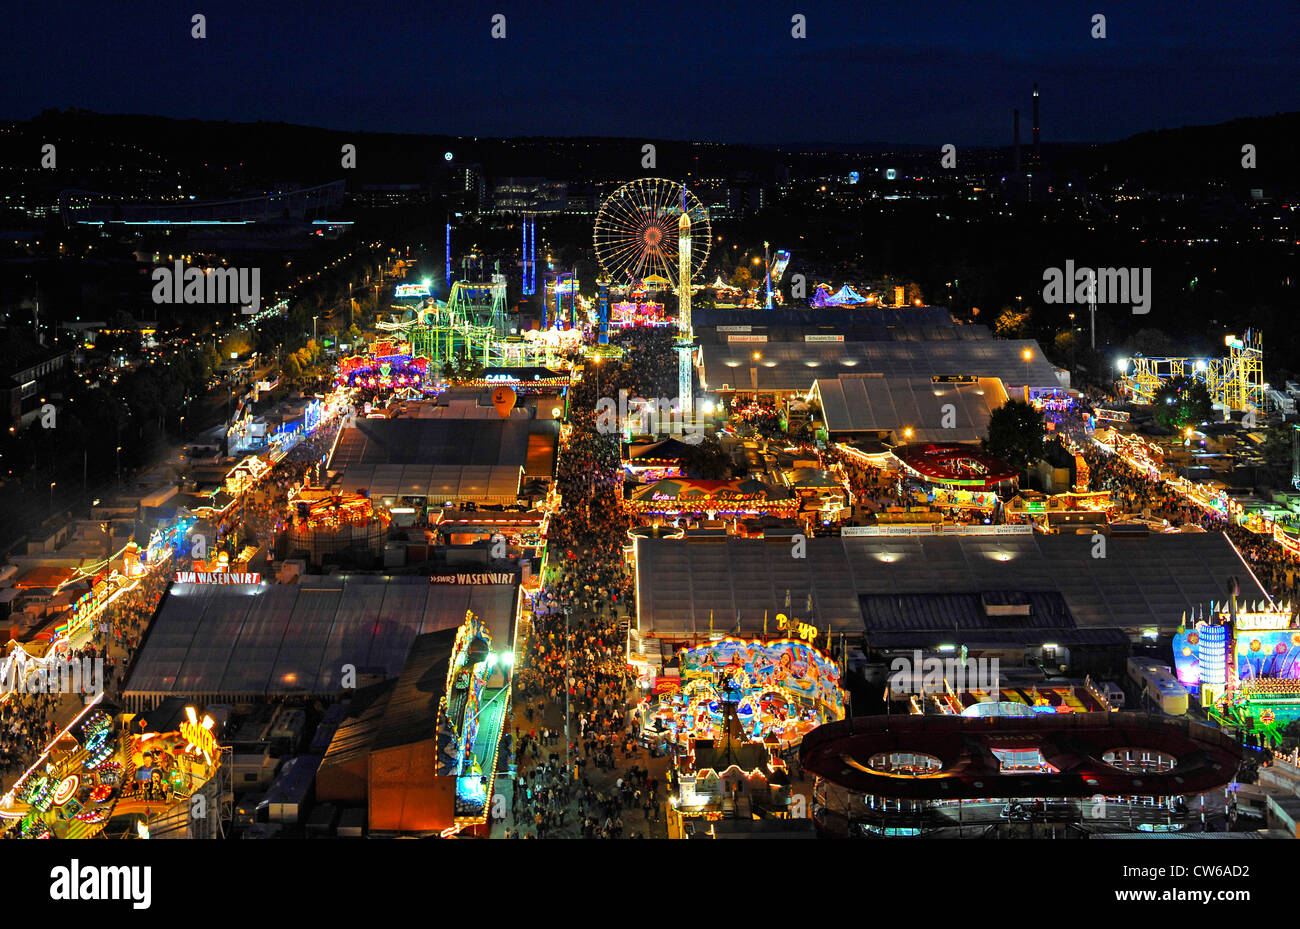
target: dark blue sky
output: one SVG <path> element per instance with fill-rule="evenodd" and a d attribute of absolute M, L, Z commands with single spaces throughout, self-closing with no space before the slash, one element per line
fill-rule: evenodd
<path fill-rule="evenodd" d="M 1040 81 L 1044 141 L 1112 140 L 1140 131 L 1300 109 L 1300 4 L 1295 0 L 1196 0 L 1097 2 L 1058 0 L 984 2 L 771 0 L 570 2 L 493 0 L 481 3 L 309 2 L 41 2 L 8 4 L 0 57 L 1 117 L 25 119 L 49 107 L 234 120 L 280 120 L 329 128 L 481 135 L 602 135 L 767 143 L 884 141 L 921 143 L 1008 144 L 1013 106 L 1021 106 L 1023 138 L 1029 138 L 1031 82 Z M 208 38 L 190 39 L 190 15 L 207 14 Z M 791 14 L 807 16 L 807 40 L 791 39 Z M 1091 39 L 1091 15 L 1106 14 L 1108 38 Z M 507 39 L 490 38 L 491 16 L 507 16 Z"/>

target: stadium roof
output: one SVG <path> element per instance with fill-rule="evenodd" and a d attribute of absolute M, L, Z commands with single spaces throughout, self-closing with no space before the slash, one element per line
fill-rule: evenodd
<path fill-rule="evenodd" d="M 974 649 L 1039 646 L 1048 640 L 1067 648 L 1084 645 L 1126 645 L 1129 639 L 1117 628 L 1078 629 L 1062 594 L 1054 591 L 1037 591 L 1024 596 L 1028 614 L 987 615 L 985 602 L 1004 598 L 977 594 L 907 594 L 875 593 L 862 595 L 860 601 L 868 645 L 877 649 L 900 648 L 933 648 L 958 641 Z"/>
<path fill-rule="evenodd" d="M 1068 373 L 1058 377 L 1057 369 L 1046 360 L 1036 340 L 973 340 L 969 341 L 808 342 L 735 342 L 701 345 L 705 381 L 709 390 L 731 389 L 752 390 L 751 367 L 756 368 L 758 391 L 808 391 L 816 378 L 834 378 L 844 374 L 877 373 L 893 378 L 969 375 L 984 378 L 998 378 L 1006 385 L 1024 386 L 1027 379 L 1033 388 L 1058 388 L 1068 385 Z M 1027 363 L 1021 355 L 1027 348 L 1033 354 Z M 762 356 L 755 362 L 755 351 Z"/>
<path fill-rule="evenodd" d="M 637 625 L 640 634 L 671 638 L 708 634 L 711 614 L 715 632 L 762 633 L 765 612 L 773 634 L 775 613 L 784 611 L 788 589 L 791 617 L 812 622 L 823 636 L 827 631 L 860 634 L 865 629 L 860 597 L 884 593 L 929 595 L 980 594 L 991 591 L 1058 592 L 1079 628 L 1121 628 L 1134 635 L 1149 627 L 1176 628 L 1183 613 L 1224 598 L 1230 576 L 1238 577 L 1246 600 L 1264 599 L 1263 590 L 1226 537 L 1218 533 L 1174 533 L 1106 539 L 1106 558 L 1093 558 L 1092 535 L 952 534 L 806 538 L 806 558 L 793 558 L 790 538 L 755 540 L 687 536 L 685 540 L 637 539 Z M 811 621 L 806 606 L 812 593 Z"/>
<path fill-rule="evenodd" d="M 1054 713 L 1031 717 L 930 715 L 869 716 L 827 723 L 807 734 L 800 745 L 800 762 L 804 769 L 850 790 L 870 795 L 934 801 L 960 798 L 1121 796 L 1137 787 L 1157 797 L 1207 792 L 1231 781 L 1241 762 L 1242 748 L 1235 738 L 1213 727 L 1193 720 L 1125 713 Z M 923 777 L 902 777 L 866 765 L 881 752 L 917 751 L 938 759 L 940 767 Z M 1105 761 L 1108 751 L 1121 748 L 1144 749 L 1172 756 L 1174 764 L 1157 772 L 1135 772 Z M 1037 749 L 1048 764 L 1046 771 L 1031 773 L 1004 768 L 995 753 L 1011 744 Z"/>
<path fill-rule="evenodd" d="M 427 577 L 333 576 L 303 578 L 299 584 L 219 585 L 173 584 L 144 642 L 123 695 L 130 706 L 143 709 L 170 695 L 186 695 L 213 703 L 288 694 L 334 694 L 341 688 L 342 665 L 353 664 L 358 671 L 395 676 L 402 670 L 416 635 L 459 627 L 470 608 L 485 621 L 495 641 L 511 641 L 517 588 L 515 584 L 478 586 L 432 585 Z"/>
<path fill-rule="evenodd" d="M 982 325 L 958 325 L 948 310 L 942 307 L 914 307 L 898 308 L 862 306 L 850 308 L 826 308 L 786 307 L 770 309 L 718 308 L 692 308 L 692 322 L 702 341 L 727 341 L 727 332 L 717 332 L 716 327 L 749 326 L 754 333 L 766 332 L 773 341 L 785 340 L 802 341 L 802 333 L 835 333 L 865 341 L 881 340 L 991 338 L 988 328 Z"/>
<path fill-rule="evenodd" d="M 888 432 L 901 441 L 904 429 L 913 429 L 907 440 L 917 442 L 975 442 L 986 436 L 990 414 L 1008 400 L 1006 391 L 996 378 L 981 378 L 972 383 L 933 383 L 929 377 L 896 378 L 864 373 L 815 380 L 813 388 L 820 400 L 828 432 Z M 953 418 L 949 426 L 947 418 L 949 404 Z"/>
<path fill-rule="evenodd" d="M 521 466 L 469 466 L 447 465 L 386 464 L 382 465 L 356 465 L 345 468 L 339 485 L 346 492 L 365 490 L 372 499 L 426 496 L 430 501 L 475 502 L 491 504 L 512 504 L 517 501 L 522 470 Z"/>
<path fill-rule="evenodd" d="M 422 465 L 524 466 L 527 473 L 550 475 L 558 434 L 558 424 L 550 420 L 514 419 L 469 419 L 398 418 L 390 419 L 358 420 L 355 425 L 341 431 L 329 464 L 330 470 L 344 470 L 355 465 L 407 464 Z"/>

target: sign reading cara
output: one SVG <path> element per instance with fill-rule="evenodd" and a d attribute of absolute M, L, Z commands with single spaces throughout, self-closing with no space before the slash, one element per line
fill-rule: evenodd
<path fill-rule="evenodd" d="M 176 571 L 175 576 L 175 583 L 216 584 L 234 585 L 255 584 L 261 584 L 261 573 Z"/>
<path fill-rule="evenodd" d="M 494 585 L 513 584 L 515 580 L 515 574 L 508 572 L 441 574 L 430 576 L 430 583 L 435 584 L 462 585 Z"/>

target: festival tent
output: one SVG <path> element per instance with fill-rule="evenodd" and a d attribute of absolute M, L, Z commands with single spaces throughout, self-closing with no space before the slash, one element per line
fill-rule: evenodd
<path fill-rule="evenodd" d="M 748 500 L 775 501 L 790 499 L 788 490 L 751 478 L 735 480 L 693 480 L 680 478 L 662 480 L 635 491 L 632 500 L 636 502 L 662 501 L 691 502 Z"/>
<path fill-rule="evenodd" d="M 675 438 L 670 437 L 651 443 L 633 443 L 628 446 L 627 458 L 638 463 L 663 462 L 673 462 L 680 461 L 688 456 L 694 447 Z"/>
<path fill-rule="evenodd" d="M 819 284 L 816 289 L 812 305 L 817 308 L 832 306 L 840 306 L 850 304 L 865 303 L 868 301 L 847 284 L 843 285 L 839 291 L 832 295 L 827 285 Z"/>
<path fill-rule="evenodd" d="M 789 486 L 793 489 L 807 490 L 826 489 L 843 490 L 843 485 L 827 471 L 810 468 L 800 468 L 792 471 L 788 474 Z"/>
<path fill-rule="evenodd" d="M 988 490 L 1005 481 L 1015 480 L 1019 475 L 1018 469 L 986 453 L 977 446 L 954 444 L 939 444 L 923 443 L 898 446 L 891 451 L 907 471 L 927 482 Z"/>

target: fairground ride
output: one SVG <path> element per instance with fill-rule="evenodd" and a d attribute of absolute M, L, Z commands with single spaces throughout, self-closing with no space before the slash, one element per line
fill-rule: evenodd
<path fill-rule="evenodd" d="M 708 258 L 712 237 L 708 213 L 697 197 L 677 182 L 660 178 L 642 178 L 620 186 L 603 202 L 598 212 L 594 232 L 594 245 L 601 268 L 614 285 L 634 284 L 652 279 L 680 283 L 679 246 L 683 233 L 678 220 L 685 212 L 689 225 L 688 238 L 693 244 L 690 253 L 689 279 L 701 273 Z"/>
<path fill-rule="evenodd" d="M 1209 393 L 1216 409 L 1224 411 L 1225 415 L 1230 411 L 1263 412 L 1267 410 L 1267 385 L 1263 380 L 1262 333 L 1247 329 L 1244 340 L 1232 334 L 1224 337 L 1229 356 L 1216 359 L 1197 359 L 1189 357 L 1145 357 L 1140 355 L 1120 360 L 1121 388 L 1125 395 L 1137 404 L 1151 404 L 1164 385 L 1175 378 L 1186 377 L 1203 384 Z"/>
<path fill-rule="evenodd" d="M 531 334 L 512 334 L 506 311 L 506 284 L 504 276 L 497 274 L 488 282 L 457 281 L 453 285 L 446 302 L 433 301 L 418 309 L 394 305 L 393 310 L 409 317 L 378 321 L 375 328 L 402 336 L 410 343 L 412 357 L 428 359 L 436 371 L 450 359 L 468 357 L 487 367 L 530 366 L 550 367 L 562 363 L 563 340 L 527 337 Z"/>

